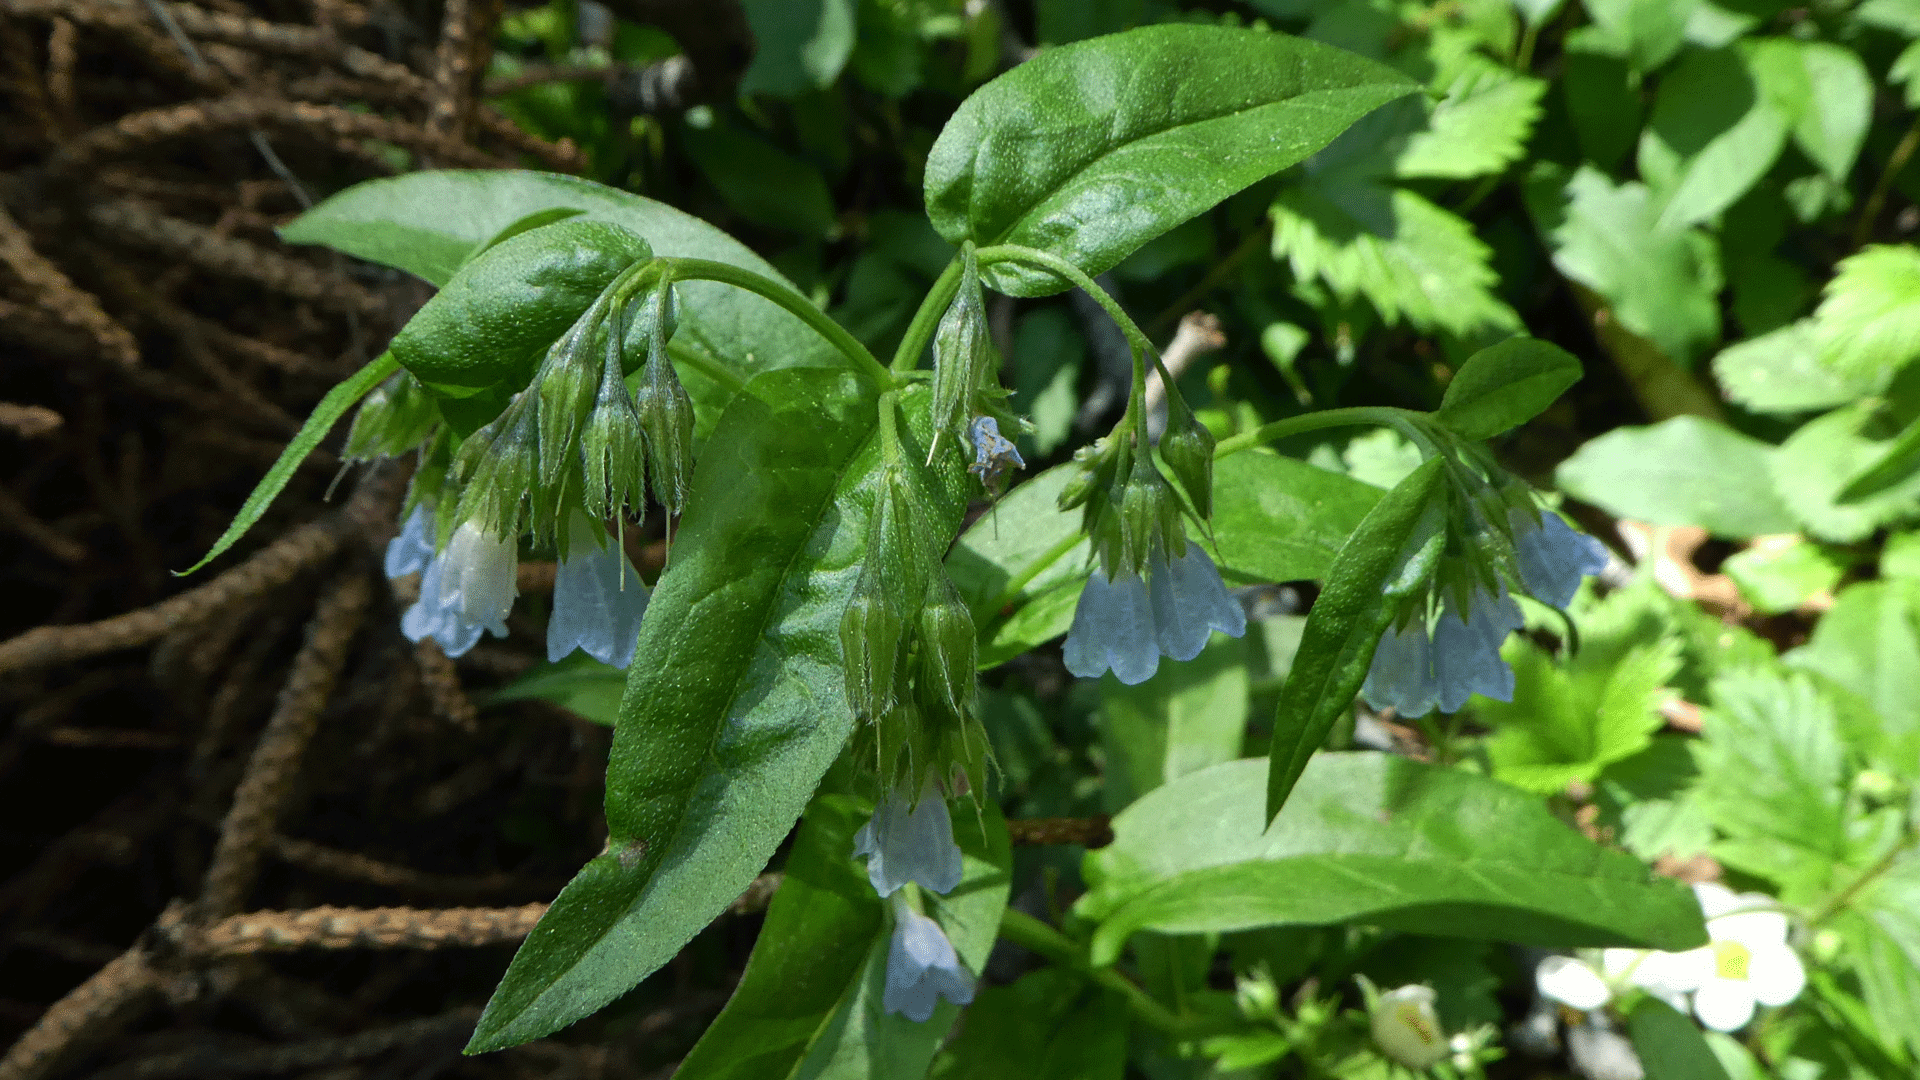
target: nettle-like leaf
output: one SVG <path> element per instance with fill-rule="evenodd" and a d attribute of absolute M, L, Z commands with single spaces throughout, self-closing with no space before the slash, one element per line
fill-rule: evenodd
<path fill-rule="evenodd" d="M 1425 934 L 1506 940 L 1548 946 L 1635 944 L 1671 949 L 1691 947 L 1705 938 L 1697 903 L 1684 887 L 1655 877 L 1638 858 L 1596 845 L 1553 817 L 1536 797 L 1473 773 L 1426 766 L 1398 756 L 1374 753 L 1324 753 L 1314 758 L 1280 816 L 1269 827 L 1264 810 L 1265 763 L 1257 759 L 1228 763 L 1188 775 L 1149 794 L 1113 818 L 1114 844 L 1088 854 L 1084 868 L 1090 887 L 1075 912 L 1098 923 L 1091 946 L 1095 963 L 1111 962 L 1134 933 L 1198 934 L 1287 925 L 1324 925 L 1353 921 Z"/>
<path fill-rule="evenodd" d="M 1577 31 L 1580 47 L 1588 51 L 1601 52 L 1626 60 L 1638 71 L 1650 73 L 1676 54 L 1684 43 L 1688 21 L 1698 0 L 1584 0 L 1583 5 L 1593 21 L 1593 28 Z"/>
<path fill-rule="evenodd" d="M 1650 340 L 1674 360 L 1685 363 L 1712 344 L 1721 334 L 1718 296 L 1722 279 L 1714 240 L 1698 230 L 1660 227 L 1660 206 L 1646 185 L 1635 182 L 1616 184 L 1594 168 L 1584 166 L 1562 185 L 1556 169 L 1537 167 L 1527 189 L 1529 210 L 1553 249 L 1555 266 L 1566 276 L 1603 296 L 1623 328 Z"/>
<path fill-rule="evenodd" d="M 1274 224 L 1272 251 L 1275 259 L 1287 261 L 1297 279 L 1323 281 L 1345 301 L 1363 295 L 1390 324 L 1404 319 L 1422 330 L 1443 329 L 1458 335 L 1521 327 L 1519 317 L 1491 291 L 1499 278 L 1490 265 L 1491 252 L 1466 221 L 1413 192 L 1343 170 L 1327 170 L 1280 191 L 1269 210 Z"/>
<path fill-rule="evenodd" d="M 1683 415 L 1652 426 L 1619 428 L 1587 443 L 1556 470 L 1556 485 L 1570 494 L 1619 516 L 1658 525 L 1699 525 L 1718 536 L 1741 538 L 1796 531 L 1798 519 L 1772 481 L 1776 449 L 1715 422 Z"/>
<path fill-rule="evenodd" d="M 1771 455 L 1772 474 L 1779 492 L 1810 534 L 1838 544 L 1862 540 L 1880 526 L 1914 517 L 1920 504 L 1920 475 L 1907 471 L 1868 496 L 1850 500 L 1847 489 L 1854 478 L 1867 476 L 1897 448 L 1901 427 L 1878 401 L 1868 400 L 1826 414 L 1804 425 Z"/>
<path fill-rule="evenodd" d="M 1788 666 L 1819 675 L 1841 696 L 1852 695 L 1862 707 L 1843 711 L 1841 717 L 1848 744 L 1879 768 L 1920 781 L 1920 697 L 1913 688 L 1920 685 L 1920 587 L 1910 580 L 1854 583 L 1841 591 L 1816 625 L 1810 640 L 1782 657 Z"/>
<path fill-rule="evenodd" d="M 1104 272 L 1146 242 L 1253 183 L 1305 159 L 1371 110 L 1418 88 L 1397 71 L 1327 45 L 1266 31 L 1168 23 L 1047 50 L 977 90 L 948 120 L 929 155 L 925 176 L 926 206 L 937 231 L 952 243 L 1023 244 L 1060 255 L 1092 275 Z M 1015 296 L 1049 295 L 1067 287 L 1057 276 L 1002 262 L 982 275 L 992 287 Z"/>
<path fill-rule="evenodd" d="M 1835 183 L 1845 183 L 1862 146 L 1873 112 L 1873 83 L 1865 65 L 1853 50 L 1833 43 L 1774 36 L 1745 43 L 1748 64 L 1763 92 L 1790 121 L 1795 144 Z"/>
<path fill-rule="evenodd" d="M 1920 249 L 1910 245 L 1873 245 L 1842 261 L 1814 318 L 1822 358 L 1845 378 L 1884 387 L 1891 376 L 1920 355 Z"/>
<path fill-rule="evenodd" d="M 1835 923 L 1847 945 L 1842 954 L 1860 981 L 1865 1004 L 1879 1035 L 1890 1043 L 1903 1042 L 1907 1052 L 1920 1058 L 1920 847 L 1909 846 L 1907 851 L 1890 853 L 1893 863 L 1855 895 L 1849 909 Z"/>
<path fill-rule="evenodd" d="M 1730 400 L 1753 412 L 1789 414 L 1816 411 L 1847 404 L 1874 391 L 1877 379 L 1846 375 L 1820 359 L 1819 333 L 1813 320 L 1805 318 L 1769 333 L 1728 346 L 1714 357 L 1712 365 L 1714 376 Z"/>
<path fill-rule="evenodd" d="M 1540 80 L 1514 75 L 1508 69 L 1490 61 L 1467 66 L 1445 90 L 1445 96 L 1432 106 L 1425 128 L 1408 135 L 1392 159 L 1392 175 L 1403 178 L 1466 179 L 1500 172 L 1524 154 L 1528 139 L 1539 116 L 1547 84 Z"/>
<path fill-rule="evenodd" d="M 1189 663 L 1162 664 L 1151 678 L 1130 687 L 1109 676 L 1100 680 L 1100 733 L 1105 753 L 1103 794 L 1108 810 L 1119 811 L 1149 790 L 1200 769 L 1242 757 L 1251 701 L 1246 641 L 1220 635 Z"/>
<path fill-rule="evenodd" d="M 874 392 L 845 372 L 799 368 L 761 375 L 733 402 L 700 458 L 672 562 L 652 595 L 628 681 L 607 774 L 608 849 L 570 882 L 521 948 L 481 1019 L 469 1050 L 495 1049 L 539 1037 L 597 1010 L 671 958 L 762 870 L 852 731 L 837 627 L 857 579 L 881 459 Z M 940 490 L 929 494 L 930 533 L 957 530 L 966 497 L 957 460 L 947 462 Z M 905 413 L 925 424 L 924 390 L 911 392 Z M 905 442 L 907 455 L 925 454 L 923 430 Z"/>

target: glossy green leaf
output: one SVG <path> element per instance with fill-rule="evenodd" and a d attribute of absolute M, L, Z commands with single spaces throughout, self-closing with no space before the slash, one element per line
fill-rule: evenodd
<path fill-rule="evenodd" d="M 1245 640 L 1219 636 L 1191 662 L 1162 664 L 1151 678 L 1130 687 L 1109 676 L 1100 679 L 1100 730 L 1105 754 L 1103 796 L 1109 811 L 1121 810 L 1145 792 L 1199 769 L 1238 759 L 1242 754 L 1250 708 L 1250 691 Z"/>
<path fill-rule="evenodd" d="M 1313 759 L 1280 816 L 1268 827 L 1264 811 L 1265 765 L 1255 758 L 1216 766 L 1157 789 L 1113 819 L 1114 844 L 1088 854 L 1084 868 L 1091 887 L 1075 911 L 1099 924 L 1091 944 L 1095 963 L 1111 962 L 1134 932 L 1209 933 L 1282 925 L 1325 925 L 1354 921 L 1425 934 L 1502 940 L 1553 947 L 1622 943 L 1676 950 L 1706 942 L 1698 903 L 1685 887 L 1656 877 L 1634 856 L 1598 846 L 1552 816 L 1536 797 L 1470 772 L 1426 766 L 1402 757 L 1375 753 L 1324 753 Z"/>
<path fill-rule="evenodd" d="M 1847 404 L 1874 391 L 1876 381 L 1845 377 L 1819 358 L 1819 338 L 1812 320 L 1802 320 L 1728 347 L 1715 356 L 1712 365 L 1714 376 L 1730 400 L 1749 410 L 1764 413 L 1795 413 L 1821 410 Z"/>
<path fill-rule="evenodd" d="M 1215 468 L 1213 529 L 1223 575 L 1242 584 L 1325 579 L 1347 539 L 1380 500 L 1382 491 L 1363 481 L 1264 450 L 1250 450 L 1218 459 Z"/>
<path fill-rule="evenodd" d="M 878 1080 L 921 1075 L 961 1010 L 943 1001 L 930 1020 L 919 1023 L 883 1011 L 882 1000 L 891 925 L 885 902 L 875 893 L 861 864 L 852 858 L 853 836 L 871 814 L 867 804 L 842 796 L 825 796 L 809 807 L 738 989 L 675 1073 L 682 1080 L 775 1080 L 782 1077 Z M 1004 823 L 990 801 L 977 813 L 965 802 L 953 807 L 954 834 L 963 851 L 963 882 L 948 896 L 926 896 L 929 914 L 941 923 L 965 965 L 981 973 L 996 937 L 1009 886 L 1010 853 Z"/>
<path fill-rule="evenodd" d="M 1728 1080 L 1728 1076 L 1700 1029 L 1691 1019 L 1656 997 L 1646 996 L 1628 1016 L 1629 1035 L 1648 1080 Z"/>
<path fill-rule="evenodd" d="M 1717 535 L 1738 538 L 1795 531 L 1799 522 L 1770 481 L 1775 449 L 1709 420 L 1683 416 L 1649 427 L 1619 428 L 1587 443 L 1556 470 L 1556 484 L 1571 495 L 1620 516 L 1657 525 L 1698 525 Z"/>
<path fill-rule="evenodd" d="M 1048 50 L 975 91 L 947 121 L 927 161 L 925 201 L 936 230 L 951 242 L 1022 244 L 1054 253 L 1094 275 L 1109 269 L 1142 244 L 1268 175 L 1300 162 L 1377 106 L 1418 89 L 1416 84 L 1391 69 L 1326 45 L 1276 33 L 1192 24 L 1157 25 Z M 985 274 L 993 288 L 1018 296 L 1048 295 L 1067 287 L 1051 275 L 1003 262 Z"/>
<path fill-rule="evenodd" d="M 616 723 L 626 681 L 625 672 L 577 651 L 559 661 L 536 666 L 487 698 L 488 705 L 519 700 L 543 700 L 572 712 L 592 722 L 612 728 Z"/>
<path fill-rule="evenodd" d="M 1094 986 L 1076 973 L 1054 967 L 1028 973 L 1011 985 L 983 987 L 968 1010 L 962 1031 L 937 1059 L 928 1077 L 933 1080 L 1120 1080 L 1126 1072 L 1128 1017 L 1124 1000 L 1115 992 Z"/>
<path fill-rule="evenodd" d="M 879 458 L 873 393 L 848 374 L 803 368 L 762 375 L 736 398 L 699 460 L 688 510 L 679 527 L 674 558 L 652 594 L 628 682 L 607 776 L 608 849 L 570 883 L 521 948 L 481 1020 L 470 1050 L 494 1049 L 542 1036 L 603 1006 L 671 958 L 760 872 L 851 733 L 852 717 L 845 700 L 838 622 L 855 584 Z M 957 530 L 965 499 L 958 474 L 948 474 L 926 525 L 935 533 Z"/>
<path fill-rule="evenodd" d="M 1786 144 L 1790 117 L 1761 89 L 1739 49 L 1691 51 L 1662 78 L 1651 118 L 1638 147 L 1638 170 L 1661 207 L 1653 229 L 1670 233 L 1711 218 L 1736 202 L 1767 172 Z"/>
<path fill-rule="evenodd" d="M 250 494 L 228 527 L 199 561 L 177 574 L 181 576 L 193 573 L 221 555 L 235 543 L 261 518 L 304 460 L 323 440 L 334 425 L 363 397 L 400 368 L 390 352 L 384 354 L 332 389 L 324 396 L 267 473 Z"/>
<path fill-rule="evenodd" d="M 1474 353 L 1451 379 L 1435 419 L 1467 439 L 1489 439 L 1521 424 L 1545 410 L 1583 376 L 1579 361 L 1559 346 L 1522 335 Z"/>
<path fill-rule="evenodd" d="M 1772 474 L 1778 490 L 1811 535 L 1840 544 L 1863 540 L 1879 527 L 1914 517 L 1920 510 L 1920 474 L 1909 468 L 1914 448 L 1904 445 L 1900 430 L 1876 401 L 1867 400 L 1823 415 L 1802 426 L 1771 456 Z"/>
<path fill-rule="evenodd" d="M 1274 724 L 1266 802 L 1266 819 L 1279 813 L 1300 776 L 1339 716 L 1349 709 L 1365 678 L 1381 635 L 1396 612 L 1392 597 L 1403 593 L 1425 573 L 1437 551 L 1431 511 L 1445 460 L 1437 457 L 1410 474 L 1371 509 L 1339 550 L 1310 612 L 1295 659 L 1280 692 Z"/>

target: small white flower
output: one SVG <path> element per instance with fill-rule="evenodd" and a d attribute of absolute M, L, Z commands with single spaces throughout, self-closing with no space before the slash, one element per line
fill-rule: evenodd
<path fill-rule="evenodd" d="M 1388 631 L 1378 644 L 1361 694 L 1375 709 L 1393 708 L 1400 717 L 1420 717 L 1436 708 L 1449 713 L 1461 710 L 1474 692 L 1501 700 L 1511 700 L 1515 685 L 1513 672 L 1498 652 L 1507 635 L 1525 623 L 1517 603 L 1502 589 L 1496 594 L 1474 589 L 1465 618 L 1454 608 L 1451 598 L 1445 599 L 1430 638 L 1424 625 L 1417 620 L 1400 631 Z"/>
<path fill-rule="evenodd" d="M 603 663 L 624 669 L 633 661 L 639 626 L 651 595 L 617 543 L 610 542 L 603 528 L 581 516 L 574 521 L 572 551 L 558 565 L 547 637 L 548 661 L 556 662 L 578 648 Z"/>
<path fill-rule="evenodd" d="M 1423 1070 L 1439 1062 L 1450 1053 L 1449 1041 L 1434 1010 L 1436 994 L 1432 988 L 1422 985 L 1407 985 L 1381 994 L 1370 1015 L 1372 1035 L 1376 1044 L 1388 1057 L 1414 1070 Z"/>
<path fill-rule="evenodd" d="M 1516 507 L 1508 511 L 1520 576 L 1529 594 L 1541 602 L 1563 610 L 1570 603 L 1584 577 L 1599 573 L 1608 564 L 1606 548 L 1596 538 L 1574 530 L 1556 513 L 1542 510 L 1537 517 L 1525 508 Z"/>
<path fill-rule="evenodd" d="M 1701 883 L 1693 887 L 1706 916 L 1709 945 L 1672 956 L 1676 979 L 1693 991 L 1693 1011 L 1706 1027 L 1729 1033 L 1745 1026 L 1753 1017 L 1756 1005 L 1780 1006 L 1796 998 L 1805 987 L 1807 976 L 1802 962 L 1787 943 L 1788 919 L 1773 907 L 1773 900 L 1761 894 L 1735 894 L 1719 884 Z"/>
<path fill-rule="evenodd" d="M 413 642 L 432 636 L 449 657 L 459 657 L 471 649 L 485 630 L 503 638 L 508 633 L 504 622 L 518 589 L 515 581 L 517 554 L 513 540 L 495 538 L 470 522 L 456 530 L 445 551 L 432 559 L 423 572 L 419 599 L 402 614 L 402 632 Z"/>
<path fill-rule="evenodd" d="M 435 553 L 435 543 L 433 514 L 423 502 L 417 505 L 405 520 L 399 533 L 386 546 L 384 558 L 384 573 L 390 580 L 425 570 Z"/>
<path fill-rule="evenodd" d="M 1536 988 L 1541 995 L 1580 1011 L 1590 1011 L 1600 1008 L 1613 998 L 1613 990 L 1608 981 L 1587 964 L 1571 956 L 1553 955 L 1542 959 L 1536 967 Z"/>
<path fill-rule="evenodd" d="M 952 945 L 936 921 L 912 909 L 901 894 L 894 897 L 895 924 L 890 942 L 883 1000 L 884 1009 L 920 1023 L 931 1017 L 941 996 L 960 1006 L 971 1002 L 975 984 L 973 975 L 962 965 Z"/>
<path fill-rule="evenodd" d="M 1095 678 L 1110 669 L 1121 682 L 1133 686 L 1156 673 L 1161 655 L 1184 662 L 1197 656 L 1216 629 L 1236 638 L 1245 634 L 1245 612 L 1228 592 L 1212 560 L 1199 545 L 1189 541 L 1185 554 L 1170 560 L 1157 550 L 1148 560 L 1145 577 L 1130 572 L 1112 580 L 1096 569 L 1083 589 L 1063 651 L 1067 669 L 1077 676 Z"/>
<path fill-rule="evenodd" d="M 954 840 L 948 806 L 930 781 L 916 804 L 910 807 L 903 791 L 892 791 L 867 823 L 854 836 L 854 857 L 867 856 L 868 877 L 876 892 L 889 897 L 910 880 L 937 893 L 948 893 L 959 884 L 963 873 L 962 852 Z"/>

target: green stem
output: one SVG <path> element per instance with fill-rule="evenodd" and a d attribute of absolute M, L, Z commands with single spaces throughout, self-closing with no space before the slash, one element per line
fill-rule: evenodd
<path fill-rule="evenodd" d="M 1864 888 L 1874 880 L 1891 870 L 1901 855 L 1909 851 L 1915 845 L 1912 837 L 1897 844 L 1839 893 L 1826 903 L 1809 921 L 1809 926 L 1817 926 L 1845 909 Z"/>
<path fill-rule="evenodd" d="M 998 245 L 978 249 L 976 256 L 981 269 L 998 262 L 1019 262 L 1048 271 L 1082 290 L 1111 316 L 1135 348 L 1144 356 L 1153 352 L 1150 340 L 1113 298 L 1088 275 L 1069 261 L 1047 252 L 1018 245 Z M 1137 356 L 1135 372 L 1139 372 L 1139 360 Z"/>
<path fill-rule="evenodd" d="M 892 361 L 891 370 L 898 375 L 918 368 L 919 359 L 936 329 L 938 322 L 957 293 L 964 266 L 962 259 L 957 255 L 936 280 L 913 317 Z"/>
<path fill-rule="evenodd" d="M 1096 968 L 1089 962 L 1080 946 L 1047 924 L 1010 907 L 1004 913 L 1000 927 L 1000 936 L 1121 994 L 1136 1015 L 1151 1026 L 1173 1035 L 1192 1035 L 1196 1028 L 1194 1021 L 1174 1013 L 1134 983 L 1110 967 Z"/>
<path fill-rule="evenodd" d="M 669 344 L 669 356 L 674 362 L 692 369 L 736 394 L 744 389 L 747 381 L 729 366 L 702 350 L 682 345 Z"/>
<path fill-rule="evenodd" d="M 891 375 L 857 339 L 805 297 L 788 287 L 758 274 L 730 264 L 710 260 L 674 257 L 655 260 L 667 276 L 675 281 L 710 280 L 734 286 L 766 298 L 798 317 L 823 337 L 849 360 L 858 374 L 880 390 L 890 389 L 895 382 Z"/>
<path fill-rule="evenodd" d="M 1393 407 L 1364 406 L 1321 411 L 1271 422 L 1252 431 L 1233 436 L 1219 442 L 1215 451 L 1215 460 L 1261 444 L 1297 434 L 1339 426 L 1376 425 L 1391 427 L 1407 437 L 1429 456 L 1437 449 L 1426 433 L 1421 431 L 1416 420 L 1421 414 Z"/>
<path fill-rule="evenodd" d="M 1871 238 L 1872 227 L 1882 208 L 1887 194 L 1897 176 L 1920 146 L 1920 116 L 1914 122 L 1893 149 L 1871 192 L 1863 205 L 1853 233 L 1852 246 L 1857 251 Z"/>
<path fill-rule="evenodd" d="M 897 420 L 899 391 L 891 390 L 880 395 L 877 406 L 881 448 L 886 463 L 891 466 L 902 466 L 906 459 L 900 443 Z"/>
<path fill-rule="evenodd" d="M 1085 539 L 1083 534 L 1076 530 L 1060 540 L 1039 556 L 1032 564 L 1009 580 L 1002 593 L 993 601 L 988 610 L 996 613 L 1012 602 L 1029 583 Z"/>

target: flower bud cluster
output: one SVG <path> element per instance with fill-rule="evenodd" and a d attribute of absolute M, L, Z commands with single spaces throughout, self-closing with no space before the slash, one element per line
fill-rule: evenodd
<path fill-rule="evenodd" d="M 342 451 L 343 460 L 365 461 L 381 457 L 394 457 L 422 447 L 433 434 L 440 420 L 430 394 L 410 372 L 402 370 L 389 377 L 362 400 Z"/>

